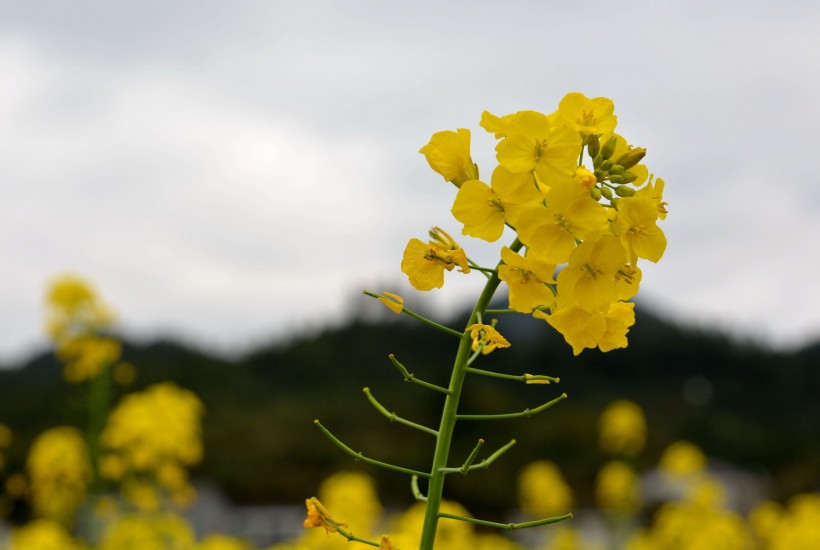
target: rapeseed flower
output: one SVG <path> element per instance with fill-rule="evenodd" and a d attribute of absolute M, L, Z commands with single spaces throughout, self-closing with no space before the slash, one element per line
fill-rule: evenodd
<path fill-rule="evenodd" d="M 470 131 L 466 129 L 459 129 L 455 132 L 451 131 L 443 131 L 435 133 L 428 144 L 418 151 L 424 155 L 432 169 L 442 175 L 446 181 L 454 183 L 459 188 L 465 181 L 478 179 L 478 168 L 472 161 L 470 154 Z"/>
<path fill-rule="evenodd" d="M 575 92 L 566 94 L 559 104 L 558 111 L 566 125 L 583 136 L 594 134 L 603 135 L 613 134 L 618 119 L 614 114 L 614 104 L 611 99 L 602 97 L 588 98 L 582 93 Z"/>
<path fill-rule="evenodd" d="M 494 327 L 484 324 L 474 324 L 467 327 L 466 331 L 469 331 L 472 339 L 472 351 L 477 352 L 480 348 L 482 354 L 488 354 L 498 348 L 505 348 L 511 345 Z"/>
<path fill-rule="evenodd" d="M 665 250 L 667 243 L 666 237 L 656 223 L 659 217 L 658 203 L 651 198 L 643 196 L 634 196 L 621 199 L 618 204 L 618 214 L 612 225 L 612 231 L 621 238 L 632 262 L 636 262 L 638 258 L 644 258 L 654 262 L 659 261 Z"/>
<path fill-rule="evenodd" d="M 501 257 L 504 263 L 498 267 L 498 278 L 506 282 L 509 289 L 509 302 L 510 308 L 523 313 L 529 313 L 541 306 L 550 306 L 555 299 L 552 289 L 547 285 L 556 283 L 553 277 L 556 266 L 542 261 L 521 256 L 507 247 L 503 247 L 501 251 Z"/>
<path fill-rule="evenodd" d="M 445 270 L 450 271 L 457 266 L 462 273 L 469 273 L 470 269 L 465 251 L 441 228 L 435 227 L 430 232 L 431 239 L 427 244 L 416 238 L 411 239 L 405 249 L 401 266 L 402 271 L 406 274 L 412 286 L 418 290 L 426 291 L 443 286 Z"/>
<path fill-rule="evenodd" d="M 592 242 L 586 241 L 573 250 L 569 258 L 569 265 L 560 272 L 557 278 L 559 293 L 559 302 L 562 307 L 578 305 L 588 312 L 605 312 L 616 299 L 616 275 L 626 263 L 626 252 L 617 237 L 609 235 Z"/>
<path fill-rule="evenodd" d="M 599 448 L 608 454 L 617 455 L 636 456 L 643 450 L 646 440 L 647 432 L 646 419 L 642 409 L 634 402 L 622 399 L 611 402 L 602 412 L 598 422 L 599 432 Z"/>

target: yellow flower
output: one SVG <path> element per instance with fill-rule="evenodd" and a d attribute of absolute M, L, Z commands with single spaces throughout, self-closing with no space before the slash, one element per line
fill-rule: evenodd
<path fill-rule="evenodd" d="M 571 488 L 567 485 L 558 467 L 550 461 L 542 460 L 527 465 L 521 472 L 518 479 L 518 485 L 520 506 L 523 512 L 529 515 L 540 519 L 567 513 L 573 504 L 574 500 Z"/>
<path fill-rule="evenodd" d="M 69 382 L 76 383 L 94 377 L 101 371 L 116 362 L 121 357 L 121 343 L 113 338 L 91 335 L 93 336 L 82 336 L 67 340 L 57 347 L 57 357 L 65 364 L 64 377 Z"/>
<path fill-rule="evenodd" d="M 483 239 L 492 243 L 499 238 L 503 232 L 506 223 L 514 225 L 518 214 L 523 206 L 541 200 L 541 194 L 531 174 L 514 174 L 502 166 L 498 166 L 493 173 L 491 186 L 477 180 L 471 180 L 464 183 L 459 190 L 452 208 L 452 212 L 455 218 L 464 224 L 463 234 Z"/>
<path fill-rule="evenodd" d="M 592 134 L 612 134 L 617 123 L 617 118 L 614 114 L 614 104 L 611 99 L 601 97 L 595 98 L 588 98 L 583 94 L 575 92 L 566 94 L 559 104 L 558 110 L 566 124 L 572 129 L 584 136 Z"/>
<path fill-rule="evenodd" d="M 0 448 L 4 448 L 9 446 L 13 439 L 13 433 L 10 428 L 0 422 Z"/>
<path fill-rule="evenodd" d="M 565 341 L 572 347 L 574 356 L 580 354 L 583 349 L 596 347 L 605 352 L 613 349 L 626 347 L 628 343 L 626 336 L 630 326 L 634 325 L 634 303 L 616 302 L 611 304 L 606 314 L 599 312 L 591 313 L 576 305 L 561 309 L 551 314 L 538 310 L 534 312 L 533 316 L 544 320 L 564 336 Z"/>
<path fill-rule="evenodd" d="M 335 533 L 337 530 L 337 526 L 347 527 L 346 523 L 335 522 L 332 518 L 329 513 L 316 497 L 312 497 L 306 500 L 307 516 L 304 522 L 304 527 L 307 528 L 321 527 L 325 529 L 327 533 Z"/>
<path fill-rule="evenodd" d="M 388 535 L 383 535 L 380 539 L 379 550 L 394 550 L 394 547 Z"/>
<path fill-rule="evenodd" d="M 647 259 L 653 262 L 659 261 L 665 250 L 667 243 L 666 237 L 656 223 L 659 216 L 658 205 L 653 199 L 643 196 L 634 196 L 621 199 L 618 204 L 618 216 L 612 224 L 612 231 L 622 239 L 633 264 L 638 257 Z"/>
<path fill-rule="evenodd" d="M 511 345 L 493 326 L 482 324 L 474 324 L 469 326 L 466 330 L 470 331 L 471 337 L 473 339 L 472 348 L 474 352 L 481 348 L 482 354 L 488 354 L 498 348 L 507 348 Z"/>
<path fill-rule="evenodd" d="M 80 550 L 80 544 L 73 539 L 65 528 L 58 523 L 42 519 L 38 519 L 14 530 L 11 535 L 9 550 Z"/>
<path fill-rule="evenodd" d="M 636 197 L 647 198 L 651 200 L 657 205 L 658 215 L 661 220 L 665 219 L 668 212 L 667 208 L 668 203 L 663 201 L 664 181 L 661 177 L 653 181 L 653 177 L 651 175 L 646 186 L 638 190 L 635 195 Z"/>
<path fill-rule="evenodd" d="M 509 288 L 509 300 L 510 308 L 523 313 L 528 313 L 540 306 L 549 306 L 555 300 L 552 291 L 547 285 L 555 282 L 553 278 L 555 266 L 541 261 L 521 256 L 507 247 L 502 247 L 501 256 L 504 263 L 498 267 L 498 275 L 500 279 L 506 282 Z"/>
<path fill-rule="evenodd" d="M 201 541 L 195 550 L 251 550 L 252 545 L 237 538 L 221 534 L 210 534 Z"/>
<path fill-rule="evenodd" d="M 616 299 L 616 274 L 626 264 L 626 253 L 618 237 L 609 235 L 592 242 L 587 241 L 575 248 L 569 258 L 569 265 L 561 271 L 557 278 L 560 305 L 564 307 L 577 304 L 588 312 L 603 312 L 608 310 L 610 305 Z"/>
<path fill-rule="evenodd" d="M 458 266 L 461 273 L 469 273 L 470 270 L 464 250 L 442 229 L 436 227 L 430 230 L 431 241 L 426 244 L 418 239 L 411 239 L 405 249 L 401 266 L 402 271 L 407 275 L 412 286 L 418 290 L 426 291 L 443 286 L 445 270 L 449 271 Z"/>
<path fill-rule="evenodd" d="M 637 512 L 641 506 L 641 499 L 639 479 L 634 470 L 623 462 L 617 461 L 611 461 L 602 467 L 596 481 L 595 495 L 597 504 L 607 513 L 627 515 Z"/>
<path fill-rule="evenodd" d="M 577 166 L 577 161 L 581 148 L 581 140 L 578 134 L 565 126 L 553 124 L 550 118 L 540 113 L 528 111 L 518 114 L 510 123 L 506 137 L 496 145 L 497 162 L 515 174 L 533 171 L 541 182 L 551 186 L 556 181 L 571 179 Z"/>
<path fill-rule="evenodd" d="M 598 340 L 597 344 L 599 349 L 603 352 L 607 352 L 614 349 L 625 348 L 628 346 L 627 334 L 630 327 L 635 324 L 634 303 L 630 302 L 623 302 L 619 301 L 611 304 L 605 318 L 606 326 L 604 332 Z"/>
<path fill-rule="evenodd" d="M 459 188 L 466 180 L 478 179 L 478 169 L 470 157 L 470 131 L 466 129 L 458 129 L 457 132 L 449 131 L 443 131 L 435 133 L 428 144 L 421 148 L 419 152 L 424 154 L 431 168 L 443 176 L 445 180 L 453 183 Z"/>
<path fill-rule="evenodd" d="M 539 206 L 528 207 L 519 214 L 517 227 L 519 238 L 528 248 L 528 252 L 538 259 L 549 263 L 558 264 L 565 263 L 576 246 L 577 241 L 594 240 L 607 232 L 607 212 L 601 204 L 591 198 L 587 190 L 580 186 L 573 184 L 571 181 L 552 186 L 546 198 L 547 207 Z"/>
<path fill-rule="evenodd" d="M 632 401 L 624 400 L 617 400 L 606 406 L 599 419 L 599 447 L 605 452 L 611 454 L 623 454 L 629 456 L 636 456 L 643 449 L 646 439 L 646 420 L 642 409 Z"/>
<path fill-rule="evenodd" d="M 75 511 L 84 499 L 92 476 L 92 471 L 85 439 L 74 427 L 61 427 L 48 430 L 39 435 L 32 445 L 26 464 L 29 475 L 31 500 L 36 515 L 59 522 L 66 526 L 71 525 Z"/>
<path fill-rule="evenodd" d="M 46 293 L 47 311 L 47 329 L 49 334 L 56 342 L 80 334 L 92 333 L 109 326 L 113 323 L 114 317 L 108 306 L 101 301 L 92 285 L 87 281 L 75 275 L 63 275 L 52 281 L 49 286 Z"/>
<path fill-rule="evenodd" d="M 171 514 L 128 514 L 120 516 L 106 527 L 99 543 L 98 550 L 121 550 L 128 549 L 151 550 L 185 550 L 195 548 L 195 536 L 192 527 L 181 517 Z"/>
<path fill-rule="evenodd" d="M 700 448 L 690 442 L 684 441 L 678 441 L 668 446 L 661 456 L 659 463 L 659 468 L 668 475 L 675 477 L 684 477 L 702 473 L 706 465 L 706 458 Z"/>
<path fill-rule="evenodd" d="M 395 313 L 398 314 L 402 313 L 403 309 L 403 298 L 395 294 L 388 292 L 383 292 L 383 296 L 379 296 L 378 299 L 389 309 Z"/>

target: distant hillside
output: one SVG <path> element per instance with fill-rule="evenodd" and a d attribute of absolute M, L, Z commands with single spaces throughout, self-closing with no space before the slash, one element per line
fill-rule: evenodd
<path fill-rule="evenodd" d="M 447 494 L 487 509 L 512 505 L 514 473 L 525 463 L 542 457 L 557 461 L 583 499 L 589 499 L 594 473 L 604 458 L 595 452 L 597 416 L 612 399 L 630 398 L 646 409 L 651 437 L 642 462 L 653 463 L 664 446 L 678 438 L 693 440 L 713 455 L 760 472 L 770 472 L 776 496 L 820 486 L 820 344 L 787 355 L 733 343 L 723 336 L 672 325 L 641 309 L 630 336 L 630 348 L 605 354 L 588 350 L 575 359 L 559 335 L 542 322 L 521 316 L 500 316 L 499 328 L 514 345 L 492 354 L 475 366 L 511 373 L 536 372 L 562 377 L 560 385 L 540 386 L 469 377 L 461 411 L 510 412 L 531 408 L 567 391 L 569 399 L 555 408 L 529 419 L 459 424 L 453 452 L 454 462 L 462 461 L 480 436 L 486 438 L 488 452 L 515 437 L 520 443 L 492 466 L 494 474 L 474 473 L 470 483 L 454 475 Z M 391 412 L 435 427 L 442 399 L 436 394 L 405 382 L 386 357 L 393 352 L 417 377 L 446 386 L 454 349 L 452 337 L 392 315 L 379 324 L 358 320 L 346 326 L 258 350 L 233 363 L 169 342 L 125 347 L 125 358 L 138 368 L 138 380 L 128 391 L 169 379 L 198 393 L 208 408 L 205 422 L 206 460 L 196 473 L 218 482 L 237 500 L 245 502 L 295 502 L 313 492 L 322 476 L 341 468 L 362 468 L 378 478 L 385 502 L 404 505 L 411 500 L 407 478 L 358 464 L 330 444 L 312 425 L 316 417 L 351 447 L 373 458 L 424 469 L 434 446 L 430 436 L 390 422 L 369 405 L 361 390 L 366 385 Z M 0 371 L 0 421 L 10 425 L 17 436 L 10 461 L 19 467 L 32 437 L 44 428 L 67 423 L 84 427 L 84 388 L 63 383 L 60 368 L 51 355 L 42 355 L 15 369 Z"/>

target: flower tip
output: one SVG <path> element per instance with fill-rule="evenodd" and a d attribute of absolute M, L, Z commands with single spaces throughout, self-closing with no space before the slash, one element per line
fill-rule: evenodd
<path fill-rule="evenodd" d="M 568 398 L 568 394 L 566 393 L 562 393 L 561 397 L 562 399 L 566 399 Z"/>
<path fill-rule="evenodd" d="M 320 422 L 318 419 L 314 419 L 313 423 L 317 425 L 321 423 Z"/>
<path fill-rule="evenodd" d="M 364 387 L 363 390 L 364 393 L 368 393 L 369 391 L 369 387 Z"/>

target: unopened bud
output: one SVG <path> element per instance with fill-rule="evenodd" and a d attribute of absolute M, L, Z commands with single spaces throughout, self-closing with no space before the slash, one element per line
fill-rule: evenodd
<path fill-rule="evenodd" d="M 608 175 L 608 180 L 613 183 L 619 184 L 622 183 L 622 176 L 618 175 Z"/>
<path fill-rule="evenodd" d="M 609 170 L 609 173 L 613 175 L 620 175 L 625 171 L 624 167 L 618 164 L 614 164 Z"/>
<path fill-rule="evenodd" d="M 617 209 L 620 199 L 616 197 L 615 197 L 611 199 L 610 198 L 610 202 L 611 206 Z"/>
<path fill-rule="evenodd" d="M 600 183 L 604 181 L 606 174 L 604 171 L 600 170 L 595 170 L 594 174 L 596 178 L 596 181 Z"/>
<path fill-rule="evenodd" d="M 612 155 L 617 145 L 617 139 L 615 136 L 611 136 L 605 143 L 602 147 L 600 152 L 604 159 L 609 159 Z"/>
<path fill-rule="evenodd" d="M 605 197 L 610 200 L 613 198 L 613 194 L 610 188 L 608 187 L 602 187 L 601 189 L 600 187 L 601 194 Z"/>
<path fill-rule="evenodd" d="M 597 135 L 592 134 L 587 137 L 587 147 L 589 155 L 594 158 L 600 151 L 600 142 Z"/>
<path fill-rule="evenodd" d="M 594 187 L 589 190 L 590 191 L 590 195 L 593 199 L 597 201 L 601 199 L 602 195 L 602 191 L 598 188 Z"/>
<path fill-rule="evenodd" d="M 630 183 L 635 181 L 638 177 L 638 175 L 632 172 L 628 171 L 624 171 L 621 175 L 622 179 L 622 183 Z"/>
<path fill-rule="evenodd" d="M 622 197 L 629 197 L 635 195 L 635 190 L 632 188 L 625 185 L 621 185 L 615 188 L 615 193 Z"/>
<path fill-rule="evenodd" d="M 613 165 L 611 160 L 606 160 L 601 164 L 600 169 L 604 171 L 609 171 L 612 166 Z"/>
<path fill-rule="evenodd" d="M 602 156 L 599 151 L 599 153 L 593 156 L 593 167 L 596 168 L 600 167 L 600 166 L 603 161 L 604 160 Z"/>
<path fill-rule="evenodd" d="M 643 159 L 646 154 L 645 148 L 639 148 L 635 148 L 628 151 L 622 155 L 617 159 L 616 163 L 628 170 L 636 165 Z"/>

